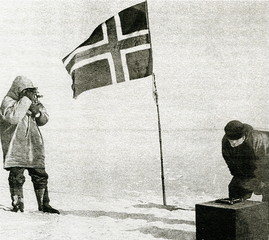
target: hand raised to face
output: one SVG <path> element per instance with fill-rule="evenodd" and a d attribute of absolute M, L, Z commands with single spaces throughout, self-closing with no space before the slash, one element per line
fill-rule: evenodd
<path fill-rule="evenodd" d="M 22 90 L 19 96 L 19 98 L 21 98 L 25 96 L 29 98 L 32 102 L 35 102 L 37 94 L 37 89 L 35 88 L 26 88 L 28 89 L 24 89 L 23 92 Z"/>

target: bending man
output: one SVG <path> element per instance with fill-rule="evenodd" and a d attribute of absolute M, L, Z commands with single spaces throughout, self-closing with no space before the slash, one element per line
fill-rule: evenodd
<path fill-rule="evenodd" d="M 269 132 L 254 130 L 252 126 L 240 122 L 240 121 L 235 120 L 228 122 L 224 129 L 225 134 L 222 140 L 222 154 L 233 177 L 229 185 L 229 198 L 240 198 L 244 200 L 250 198 L 253 193 L 257 195 L 262 195 L 262 201 L 269 202 Z"/>

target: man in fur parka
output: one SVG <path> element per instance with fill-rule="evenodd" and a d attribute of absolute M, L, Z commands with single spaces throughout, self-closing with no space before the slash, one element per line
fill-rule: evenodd
<path fill-rule="evenodd" d="M 24 211 L 23 192 L 23 185 L 25 181 L 24 171 L 27 169 L 33 183 L 38 205 L 38 210 L 40 211 L 59 214 L 59 211 L 53 208 L 49 204 L 49 200 L 47 184 L 48 184 L 48 175 L 45 170 L 45 161 L 44 142 L 39 127 L 45 125 L 48 121 L 48 115 L 43 105 L 38 101 L 37 88 L 33 85 L 32 81 L 27 78 L 22 76 L 18 76 L 14 80 L 10 89 L 4 98 L 1 105 L 1 113 L 2 117 L 1 126 L 1 139 L 4 161 L 4 169 L 9 170 L 9 178 L 8 178 L 12 202 L 13 211 Z"/>

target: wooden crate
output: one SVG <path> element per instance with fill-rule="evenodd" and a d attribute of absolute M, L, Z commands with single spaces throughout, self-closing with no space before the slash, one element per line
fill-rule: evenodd
<path fill-rule="evenodd" d="M 238 203 L 232 205 L 220 203 L 216 203 L 215 201 L 208 202 L 195 205 L 196 215 L 196 240 L 268 240 L 268 229 L 267 225 L 268 221 L 268 208 L 267 203 L 262 202 L 250 201 L 246 201 Z"/>

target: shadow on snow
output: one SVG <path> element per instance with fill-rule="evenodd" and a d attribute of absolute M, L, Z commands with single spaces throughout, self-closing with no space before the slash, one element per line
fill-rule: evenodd
<path fill-rule="evenodd" d="M 60 213 L 63 215 L 73 215 L 81 217 L 89 217 L 93 218 L 104 217 L 109 217 L 117 220 L 122 219 L 144 220 L 148 222 L 162 222 L 165 224 L 180 224 L 195 225 L 194 221 L 185 220 L 177 219 L 172 219 L 154 216 L 154 214 L 132 213 L 120 212 L 108 211 L 103 211 L 79 210 L 72 211 L 64 211 Z M 177 239 L 184 240 L 195 240 L 195 232 L 191 232 L 182 230 L 173 229 L 156 227 L 157 226 L 148 226 L 144 227 L 130 230 L 128 231 L 138 231 L 144 234 L 150 234 L 156 238 L 161 238 L 177 240 Z M 153 208 L 155 204 L 149 204 L 145 205 L 136 205 L 133 207 L 149 208 Z M 166 209 L 167 206 L 155 205 L 156 208 L 162 208 Z M 169 211 L 177 209 L 171 208 L 170 207 Z"/>

